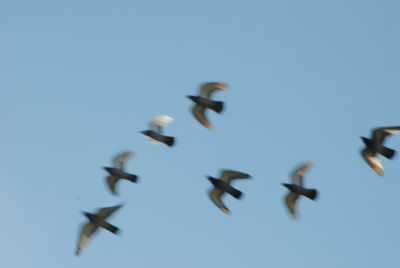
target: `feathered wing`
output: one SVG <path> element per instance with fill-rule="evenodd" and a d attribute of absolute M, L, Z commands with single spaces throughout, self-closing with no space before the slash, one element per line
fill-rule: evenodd
<path fill-rule="evenodd" d="M 218 90 L 223 90 L 228 88 L 229 87 L 227 83 L 219 82 L 211 82 L 203 84 L 200 87 L 200 94 L 201 96 L 206 98 L 210 98 L 213 93 Z"/>
<path fill-rule="evenodd" d="M 286 195 L 285 200 L 285 202 L 287 207 L 289 211 L 291 216 L 296 219 L 298 218 L 296 207 L 297 202 L 299 195 L 295 193 L 291 192 L 290 192 Z"/>
<path fill-rule="evenodd" d="M 303 163 L 294 170 L 291 175 L 292 180 L 293 184 L 299 185 L 302 186 L 304 185 L 304 178 L 306 171 L 307 173 L 308 168 L 312 166 L 312 162 L 308 162 L 308 161 Z"/>
<path fill-rule="evenodd" d="M 173 118 L 167 115 L 161 115 L 153 119 L 150 123 L 150 129 L 160 134 L 162 133 L 162 127 L 168 124 L 173 121 Z"/>
<path fill-rule="evenodd" d="M 230 214 L 230 213 L 229 209 L 225 206 L 221 199 L 221 197 L 224 192 L 220 190 L 217 188 L 213 188 L 213 189 L 209 191 L 209 196 L 213 203 L 222 211 L 226 214 Z"/>
<path fill-rule="evenodd" d="M 76 250 L 76 255 L 79 255 L 81 251 L 87 244 L 91 238 L 92 235 L 94 234 L 98 227 L 94 224 L 90 222 L 87 223 L 82 226 L 82 228 L 79 237 L 79 239 Z"/>
<path fill-rule="evenodd" d="M 205 113 L 204 113 L 206 108 L 202 106 L 195 104 L 192 109 L 192 113 L 197 120 L 204 126 L 209 129 L 213 128 L 211 124 L 205 115 Z"/>
<path fill-rule="evenodd" d="M 223 170 L 221 173 L 221 180 L 226 182 L 229 183 L 230 183 L 231 180 L 235 179 L 239 179 L 250 178 L 250 176 L 249 174 L 236 171 L 230 170 Z"/>
<path fill-rule="evenodd" d="M 100 208 L 97 213 L 97 216 L 105 220 L 107 218 L 117 210 L 123 206 L 120 204 L 115 206 L 110 207 Z"/>
<path fill-rule="evenodd" d="M 124 169 L 124 165 L 126 161 L 133 153 L 133 152 L 129 150 L 129 151 L 124 152 L 119 154 L 113 159 L 114 167 L 122 170 Z"/>
<path fill-rule="evenodd" d="M 400 132 L 400 126 L 397 126 L 393 127 L 385 127 L 374 129 L 372 133 L 372 139 L 376 142 L 380 144 L 382 144 L 387 136 L 394 134 L 398 134 L 396 133 Z"/>
<path fill-rule="evenodd" d="M 384 174 L 384 170 L 380 160 L 376 157 L 376 153 L 372 150 L 367 148 L 365 148 L 361 153 L 364 159 L 368 164 L 378 175 L 383 176 Z"/>
<path fill-rule="evenodd" d="M 107 182 L 107 184 L 111 192 L 116 195 L 117 194 L 116 189 L 116 185 L 119 179 L 119 178 L 112 176 L 107 176 L 106 180 Z"/>

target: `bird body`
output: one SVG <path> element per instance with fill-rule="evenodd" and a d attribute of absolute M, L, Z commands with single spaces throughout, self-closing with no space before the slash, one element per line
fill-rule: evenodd
<path fill-rule="evenodd" d="M 149 130 L 141 131 L 140 133 L 145 136 L 151 141 L 155 144 L 163 143 L 171 147 L 173 146 L 175 142 L 175 138 L 170 136 L 166 136 L 162 134 L 163 126 L 173 121 L 172 117 L 171 117 L 167 115 L 160 115 L 153 119 L 150 123 L 150 128 Z"/>
<path fill-rule="evenodd" d="M 199 96 L 188 96 L 189 100 L 190 99 L 198 105 L 202 106 L 202 107 L 211 109 L 218 113 L 221 113 L 223 109 L 223 102 L 219 101 L 214 101 L 210 99 Z"/>

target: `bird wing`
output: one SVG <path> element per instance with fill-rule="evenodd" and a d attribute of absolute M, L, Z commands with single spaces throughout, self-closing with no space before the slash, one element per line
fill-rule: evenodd
<path fill-rule="evenodd" d="M 130 150 L 119 154 L 113 159 L 114 167 L 123 170 L 124 168 L 124 164 L 129 157 L 134 153 Z"/>
<path fill-rule="evenodd" d="M 204 126 L 209 129 L 213 128 L 211 124 L 205 115 L 204 113 L 205 111 L 205 107 L 201 106 L 196 104 L 197 105 L 194 105 L 192 109 L 192 113 L 197 120 Z"/>
<path fill-rule="evenodd" d="M 89 241 L 91 237 L 97 229 L 98 227 L 94 224 L 90 222 L 87 223 L 82 226 L 82 228 L 79 237 L 79 239 L 76 250 L 76 255 L 79 255 L 81 250 L 86 246 Z"/>
<path fill-rule="evenodd" d="M 230 183 L 231 180 L 236 179 L 250 178 L 250 176 L 249 174 L 236 171 L 230 170 L 223 170 L 221 173 L 221 180 L 226 182 L 229 183 Z"/>
<path fill-rule="evenodd" d="M 105 219 L 115 212 L 117 210 L 123 206 L 120 204 L 115 206 L 110 207 L 100 208 L 97 213 L 97 216 L 103 219 Z"/>
<path fill-rule="evenodd" d="M 372 133 L 372 139 L 378 143 L 381 144 L 383 143 L 385 138 L 390 135 L 394 134 L 398 134 L 396 133 L 400 132 L 400 126 L 395 126 L 397 127 L 385 127 L 374 129 Z"/>
<path fill-rule="evenodd" d="M 107 182 L 107 184 L 111 192 L 115 195 L 117 194 L 116 191 L 116 184 L 118 181 L 120 179 L 114 176 L 107 176 L 106 180 Z"/>
<path fill-rule="evenodd" d="M 367 148 L 365 148 L 361 153 L 364 159 L 368 164 L 378 175 L 383 176 L 384 174 L 384 170 L 380 160 L 376 157 L 376 153 L 372 150 Z"/>
<path fill-rule="evenodd" d="M 290 213 L 293 218 L 298 218 L 297 212 L 296 209 L 296 203 L 299 196 L 298 194 L 291 192 L 290 192 L 286 195 L 285 200 L 285 202 L 288 209 Z"/>
<path fill-rule="evenodd" d="M 161 134 L 162 132 L 162 127 L 168 124 L 173 121 L 173 118 L 167 115 L 161 115 L 153 119 L 150 123 L 150 128 L 154 131 Z"/>
<path fill-rule="evenodd" d="M 213 189 L 209 191 L 209 196 L 213 203 L 222 211 L 226 214 L 230 214 L 230 213 L 229 209 L 225 206 L 221 199 L 221 197 L 224 192 L 220 190 L 217 188 L 213 188 Z"/>
<path fill-rule="evenodd" d="M 228 88 L 228 84 L 221 82 L 210 82 L 208 83 L 202 84 L 200 87 L 200 94 L 201 96 L 206 98 L 210 98 L 213 93 L 218 90 L 223 90 Z"/>
<path fill-rule="evenodd" d="M 294 170 L 291 175 L 292 181 L 293 183 L 298 185 L 303 186 L 304 182 L 304 176 L 308 168 L 312 166 L 312 163 L 307 161 L 303 163 Z"/>

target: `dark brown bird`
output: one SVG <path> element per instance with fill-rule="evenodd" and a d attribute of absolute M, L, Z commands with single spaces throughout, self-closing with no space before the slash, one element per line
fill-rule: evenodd
<path fill-rule="evenodd" d="M 204 126 L 211 130 L 212 126 L 208 119 L 205 115 L 205 109 L 211 109 L 218 113 L 222 112 L 224 105 L 223 101 L 214 101 L 210 99 L 213 93 L 219 90 L 224 90 L 228 88 L 228 84 L 221 82 L 210 82 L 200 85 L 200 96 L 193 96 L 189 95 L 188 98 L 192 100 L 195 104 L 192 109 L 192 113 L 197 120 Z"/>
<path fill-rule="evenodd" d="M 303 195 L 312 200 L 315 200 L 318 194 L 317 190 L 313 189 L 308 189 L 304 188 L 304 176 L 308 168 L 312 166 L 312 162 L 305 162 L 298 167 L 292 172 L 291 176 L 292 180 L 292 184 L 287 184 L 285 183 L 281 184 L 291 191 L 286 195 L 285 200 L 286 205 L 290 213 L 293 218 L 298 218 L 297 211 L 297 203 L 299 196 Z"/>
<path fill-rule="evenodd" d="M 153 119 L 150 123 L 150 129 L 145 131 L 141 131 L 140 133 L 145 136 L 154 144 L 164 143 L 165 144 L 169 146 L 173 146 L 175 142 L 175 138 L 170 136 L 166 136 L 162 134 L 162 128 L 167 124 L 173 121 L 173 118 L 167 115 L 161 115 Z"/>
<path fill-rule="evenodd" d="M 239 172 L 231 170 L 222 170 L 220 179 L 214 178 L 210 176 L 207 177 L 214 186 L 209 192 L 209 196 L 214 204 L 226 214 L 230 214 L 230 210 L 225 206 L 220 197 L 225 193 L 227 193 L 238 199 L 242 196 L 242 192 L 236 189 L 230 185 L 231 181 L 235 179 L 239 179 L 250 178 L 249 174 Z"/>
<path fill-rule="evenodd" d="M 360 137 L 364 143 L 366 147 L 362 150 L 361 149 L 361 154 L 364 159 L 368 164 L 378 175 L 383 176 L 384 174 L 384 170 L 380 160 L 376 157 L 377 153 L 380 154 L 389 159 L 393 158 L 395 154 L 395 150 L 389 148 L 384 146 L 383 144 L 387 136 L 398 133 L 400 130 L 400 126 L 396 126 L 394 127 L 387 127 L 377 128 L 372 131 L 372 137 L 373 138 L 369 139 L 365 137 Z"/>

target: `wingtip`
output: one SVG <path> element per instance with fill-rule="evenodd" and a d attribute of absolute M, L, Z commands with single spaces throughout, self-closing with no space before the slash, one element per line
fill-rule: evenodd
<path fill-rule="evenodd" d="M 225 213 L 227 215 L 232 215 L 231 211 L 230 210 L 225 208 L 221 208 L 221 211 Z"/>

